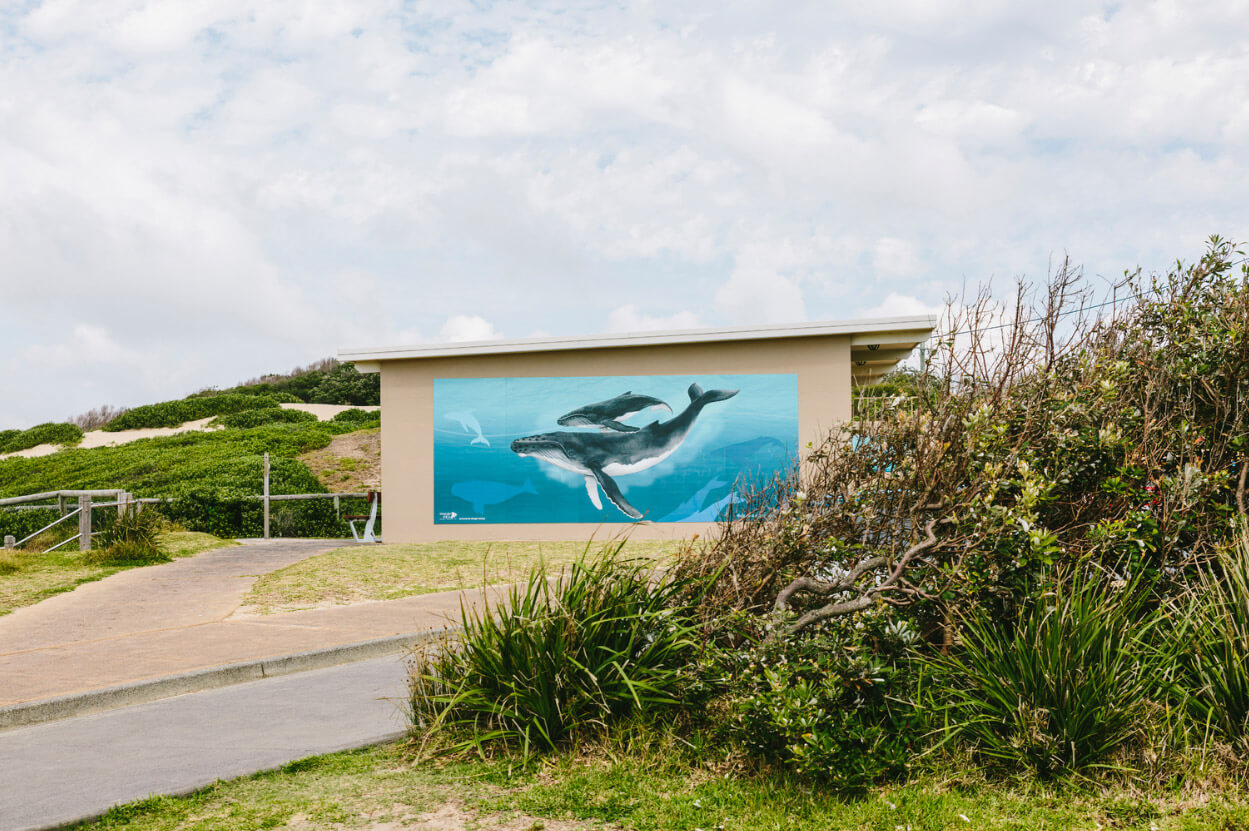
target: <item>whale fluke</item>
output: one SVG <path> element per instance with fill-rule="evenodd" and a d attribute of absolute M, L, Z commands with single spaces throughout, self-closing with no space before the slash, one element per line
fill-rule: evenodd
<path fill-rule="evenodd" d="M 721 401 L 731 398 L 737 394 L 740 390 L 716 390 L 704 391 L 696 382 L 689 386 L 688 393 L 691 403 L 699 406 L 703 406 L 709 403 Z"/>

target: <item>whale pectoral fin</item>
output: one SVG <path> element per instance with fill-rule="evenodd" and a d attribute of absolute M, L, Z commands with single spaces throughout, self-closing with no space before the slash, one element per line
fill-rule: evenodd
<path fill-rule="evenodd" d="M 618 432 L 637 432 L 639 428 L 632 426 L 613 420 L 604 420 L 602 425 Z"/>
<path fill-rule="evenodd" d="M 601 510 L 602 506 L 598 491 L 598 483 L 595 477 L 588 474 L 585 478 L 585 487 L 589 498 L 596 509 Z"/>
<path fill-rule="evenodd" d="M 599 486 L 601 486 L 604 493 L 618 509 L 633 519 L 641 519 L 643 514 L 628 502 L 613 479 L 604 472 L 600 467 L 595 466 L 590 468 Z"/>

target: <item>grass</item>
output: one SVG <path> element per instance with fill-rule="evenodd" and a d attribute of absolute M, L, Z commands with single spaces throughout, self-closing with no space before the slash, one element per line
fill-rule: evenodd
<path fill-rule="evenodd" d="M 741 769 L 736 760 L 711 751 L 697 752 L 671 730 L 637 732 L 631 738 L 549 756 L 543 764 L 520 768 L 511 757 L 434 764 L 414 760 L 407 746 L 395 744 L 301 760 L 277 771 L 217 784 L 186 798 L 157 797 L 117 808 L 100 821 L 82 827 L 139 831 L 258 828 L 317 829 L 465 828 L 522 831 L 610 828 L 668 831 L 739 829 L 743 831 L 854 829 L 893 831 L 900 829 L 1113 829 L 1164 831 L 1249 828 L 1249 798 L 1232 786 L 1196 798 L 1176 792 L 1146 797 L 1126 789 L 1073 784 L 1048 786 L 983 783 L 931 771 L 908 784 L 872 790 L 862 799 L 845 800 L 795 781 Z"/>
<path fill-rule="evenodd" d="M 82 584 L 98 580 L 125 569 L 123 566 L 94 564 L 72 543 L 64 548 L 48 553 L 29 551 L 0 552 L 0 615 L 8 614 L 18 608 L 31 605 L 49 597 L 72 590 Z M 184 531 L 169 531 L 158 534 L 157 546 L 171 558 L 187 557 L 210 549 L 237 544 L 208 534 Z"/>
<path fill-rule="evenodd" d="M 242 602 L 246 611 L 262 614 L 365 601 L 395 599 L 408 596 L 494 584 L 504 584 L 524 579 L 541 558 L 553 571 L 572 562 L 588 548 L 586 542 L 480 542 L 448 541 L 433 543 L 354 546 L 337 549 L 260 577 Z M 658 557 L 676 550 L 678 543 L 658 541 L 628 541 L 621 552 L 626 556 Z"/>

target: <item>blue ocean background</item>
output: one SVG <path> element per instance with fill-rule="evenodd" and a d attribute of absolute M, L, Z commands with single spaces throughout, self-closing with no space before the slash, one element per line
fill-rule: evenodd
<path fill-rule="evenodd" d="M 652 396 L 669 404 L 674 414 L 653 407 L 623 421 L 640 429 L 654 421 L 666 421 L 689 406 L 688 386 L 695 382 L 705 389 L 739 389 L 737 396 L 705 406 L 678 451 L 648 470 L 614 477 L 626 498 L 649 520 L 665 522 L 711 522 L 723 515 L 747 487 L 790 469 L 798 451 L 797 376 L 792 374 L 742 374 L 549 378 L 435 379 L 434 386 L 434 523 L 591 523 L 632 521 L 600 493 L 601 509 L 596 509 L 586 494 L 583 477 L 532 457 L 520 457 L 509 449 L 513 439 L 548 432 L 598 432 L 598 428 L 559 426 L 558 418 L 581 406 L 630 392 Z"/>

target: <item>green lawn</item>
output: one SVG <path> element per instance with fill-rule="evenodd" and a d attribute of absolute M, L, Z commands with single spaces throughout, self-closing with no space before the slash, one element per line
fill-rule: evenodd
<path fill-rule="evenodd" d="M 570 563 L 584 551 L 601 549 L 603 543 L 567 542 L 443 542 L 420 544 L 355 545 L 334 550 L 262 576 L 243 600 L 245 610 L 260 614 L 308 608 L 320 605 L 391 599 L 426 593 L 513 582 L 524 578 L 539 559 L 557 567 Z M 679 542 L 624 542 L 626 553 L 660 559 L 677 549 Z"/>
<path fill-rule="evenodd" d="M 274 772 L 216 785 L 186 798 L 155 798 L 117 809 L 89 827 L 132 830 L 277 828 L 294 829 L 507 829 L 511 831 L 563 831 L 582 828 L 618 828 L 662 831 L 870 829 L 876 831 L 947 829 L 1131 829 L 1165 831 L 1249 828 L 1249 802 L 1243 792 L 1229 786 L 1224 791 L 1201 795 L 1168 792 L 1145 796 L 1126 788 L 989 784 L 976 778 L 926 773 L 910 784 L 877 789 L 858 799 L 843 799 L 810 785 L 745 771 L 737 759 L 691 751 L 670 735 L 640 733 L 628 741 L 552 756 L 525 770 L 507 758 L 439 763 L 414 761 L 402 744 L 307 759 Z"/>
<path fill-rule="evenodd" d="M 48 597 L 71 590 L 81 584 L 101 579 L 124 569 L 120 566 L 102 566 L 84 562 L 83 553 L 78 551 L 75 542 L 50 553 L 26 551 L 0 552 L 0 616 L 19 608 L 33 604 Z M 172 558 L 187 557 L 210 549 L 237 544 L 233 541 L 223 540 L 209 534 L 183 531 L 162 532 L 158 537 L 159 548 Z"/>

